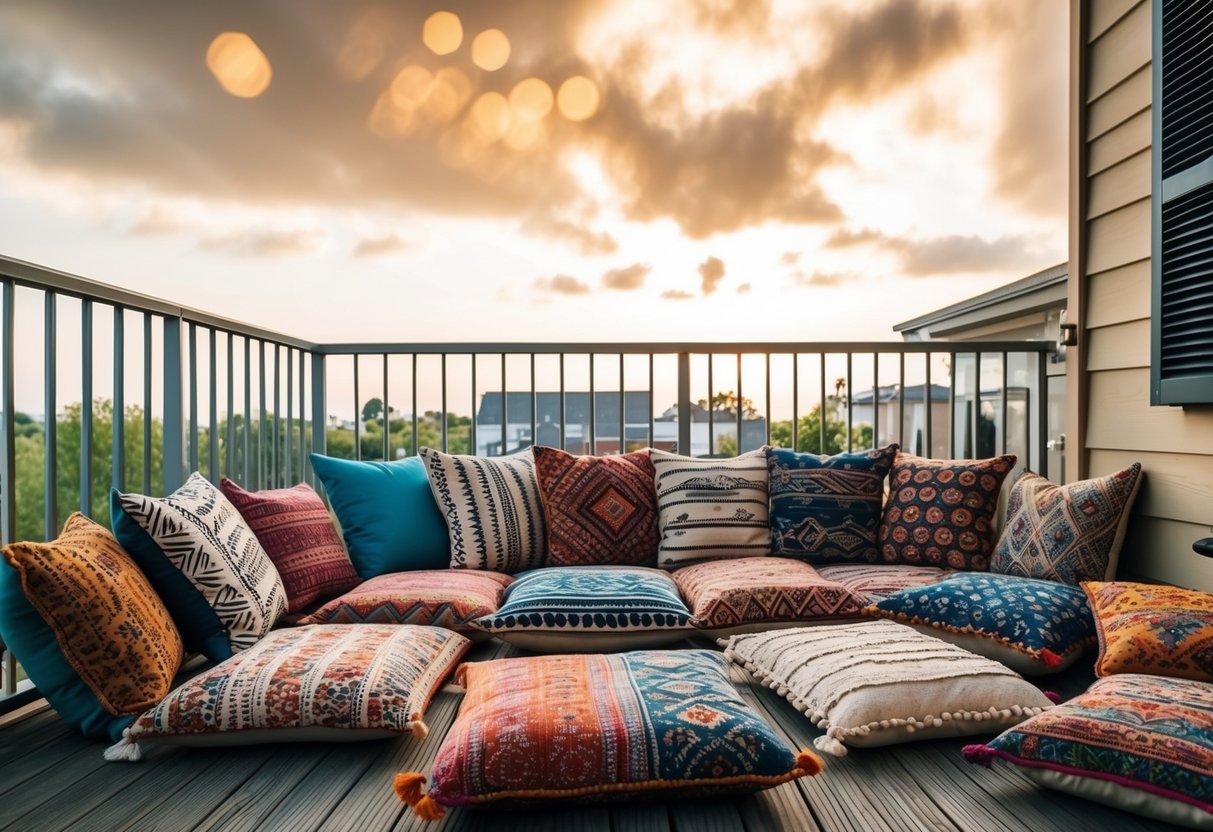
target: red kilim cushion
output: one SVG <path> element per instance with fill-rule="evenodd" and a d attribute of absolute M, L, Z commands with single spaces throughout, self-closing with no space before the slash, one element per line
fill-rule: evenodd
<path fill-rule="evenodd" d="M 534 450 L 535 466 L 548 527 L 548 565 L 630 565 L 655 566 L 659 539 L 653 465 L 646 450 L 612 457 L 576 456 L 559 449 L 537 446 Z"/>

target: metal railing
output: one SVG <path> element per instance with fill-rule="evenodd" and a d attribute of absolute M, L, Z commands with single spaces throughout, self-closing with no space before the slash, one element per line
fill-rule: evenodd
<path fill-rule="evenodd" d="M 822 454 L 897 443 L 905 450 L 929 456 L 963 457 L 1016 452 L 1023 466 L 1048 474 L 1046 368 L 1052 342 L 894 342 L 317 344 L 24 262 L 0 257 L 0 542 L 56 535 L 68 513 L 77 509 L 108 525 L 108 487 L 161 495 L 175 490 L 194 469 L 216 482 L 224 475 L 253 490 L 312 481 L 309 451 L 367 459 L 406 457 L 427 443 L 452 452 L 502 454 L 545 443 L 580 453 L 613 453 L 650 445 L 697 455 L 729 455 L 774 442 Z M 0 698 L 18 688 L 11 655 L 3 653 Z"/>

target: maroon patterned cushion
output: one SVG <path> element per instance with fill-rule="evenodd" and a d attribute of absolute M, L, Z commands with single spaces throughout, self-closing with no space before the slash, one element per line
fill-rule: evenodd
<path fill-rule="evenodd" d="M 408 571 L 377 576 L 325 604 L 298 623 L 302 625 L 361 623 L 406 624 L 437 626 L 461 631 L 476 629 L 467 625 L 470 621 L 497 612 L 506 589 L 515 579 L 501 573 L 479 570 L 444 569 Z"/>
<path fill-rule="evenodd" d="M 659 539 L 654 467 L 646 450 L 615 456 L 576 456 L 559 449 L 538 446 L 534 448 L 535 466 L 548 528 L 548 565 L 629 565 L 656 566 Z"/>
<path fill-rule="evenodd" d="M 1016 455 L 1010 454 L 983 460 L 933 460 L 900 453 L 890 474 L 890 494 L 884 510 L 879 533 L 882 560 L 887 563 L 907 563 L 981 571 L 988 570 L 993 544 L 993 519 L 1003 481 L 1016 462 Z"/>
<path fill-rule="evenodd" d="M 288 613 L 298 612 L 319 599 L 331 597 L 352 588 L 360 582 L 325 506 L 317 493 L 306 482 L 287 489 L 248 492 L 226 477 L 220 483 L 224 495 L 237 509 L 257 538 L 280 574 L 288 598 Z"/>

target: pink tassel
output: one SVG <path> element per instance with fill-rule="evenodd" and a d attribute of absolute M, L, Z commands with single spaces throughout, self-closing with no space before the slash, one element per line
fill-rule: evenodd
<path fill-rule="evenodd" d="M 967 761 L 989 767 L 995 755 L 993 749 L 986 745 L 980 744 L 972 744 L 963 747 L 962 753 Z"/>

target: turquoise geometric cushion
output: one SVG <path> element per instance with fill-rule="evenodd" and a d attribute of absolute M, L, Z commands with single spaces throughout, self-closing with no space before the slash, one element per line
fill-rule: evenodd
<path fill-rule="evenodd" d="M 804 558 L 814 563 L 837 562 L 875 562 L 879 557 L 877 533 L 881 518 L 885 479 L 898 452 L 898 445 L 893 444 L 884 448 L 824 457 L 780 448 L 767 449 L 767 460 L 770 495 L 771 546 L 773 555 Z"/>
<path fill-rule="evenodd" d="M 1205 682 L 1137 674 L 1121 674 L 1096 680 L 1087 691 L 1008 730 L 986 745 L 967 746 L 963 751 L 969 761 L 987 765 L 999 758 L 1019 767 L 1026 776 L 1039 784 L 1160 820 L 1198 828 L 1213 827 L 1213 686 Z"/>
<path fill-rule="evenodd" d="M 435 502 L 422 461 L 416 457 L 386 462 L 365 462 L 340 459 L 311 454 L 313 468 L 320 479 L 339 522 L 356 572 L 364 580 L 390 573 L 413 570 L 446 568 L 451 561 L 447 526 Z"/>
<path fill-rule="evenodd" d="M 1017 656 L 1027 662 L 1025 667 L 1006 662 L 1022 673 L 1038 673 L 1061 668 L 1066 659 L 1073 659 L 1096 638 L 1095 624 L 1085 594 L 1080 588 L 1048 581 L 985 573 L 958 573 L 934 584 L 901 590 L 865 609 L 864 613 L 934 629 L 938 636 L 1001 660 Z M 987 647 L 1000 648 L 997 654 L 983 650 L 983 641 Z M 948 635 L 964 637 L 963 642 Z"/>

